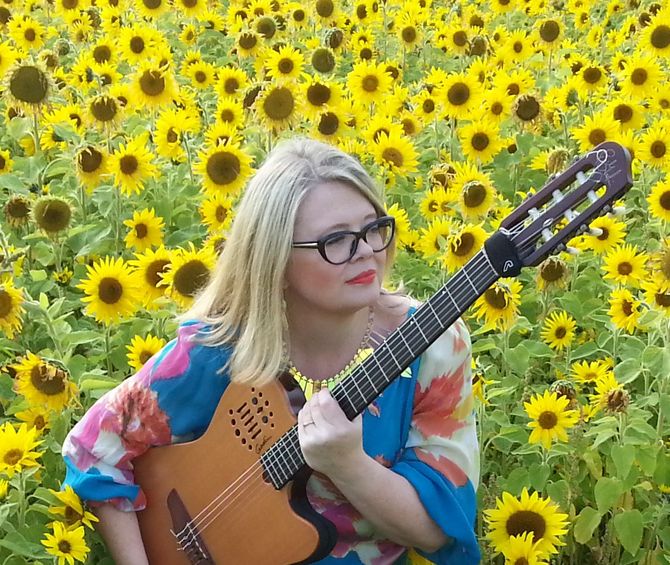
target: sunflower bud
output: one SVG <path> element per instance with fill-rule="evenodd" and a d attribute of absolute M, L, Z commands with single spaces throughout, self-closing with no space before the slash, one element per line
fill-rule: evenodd
<path fill-rule="evenodd" d="M 569 160 L 569 152 L 564 148 L 559 147 L 553 150 L 549 155 L 547 159 L 546 167 L 547 173 L 551 175 L 558 173 L 563 170 L 566 166 Z"/>
<path fill-rule="evenodd" d="M 607 401 L 606 405 L 609 412 L 626 412 L 628 406 L 630 402 L 630 395 L 624 388 L 618 388 L 610 391 L 607 395 Z"/>
<path fill-rule="evenodd" d="M 564 397 L 569 400 L 568 409 L 575 409 L 577 406 L 577 392 L 573 382 L 566 380 L 557 380 L 550 385 L 550 391 L 557 393 L 558 397 Z"/>
<path fill-rule="evenodd" d="M 324 44 L 332 49 L 335 49 L 341 46 L 344 39 L 344 33 L 338 28 L 329 28 L 326 32 L 324 38 Z"/>
<path fill-rule="evenodd" d="M 315 50 L 312 56 L 311 63 L 315 70 L 322 73 L 329 73 L 334 69 L 336 61 L 332 51 L 327 48 L 323 47 Z"/>
<path fill-rule="evenodd" d="M 72 213 L 70 206 L 64 199 L 52 196 L 44 196 L 37 201 L 33 209 L 33 218 L 37 225 L 44 231 L 51 235 L 55 234 L 66 229 L 69 225 L 71 219 Z"/>
<path fill-rule="evenodd" d="M 30 203 L 25 197 L 18 195 L 10 198 L 5 205 L 4 210 L 6 219 L 12 227 L 18 227 L 26 223 L 29 219 L 31 210 Z"/>

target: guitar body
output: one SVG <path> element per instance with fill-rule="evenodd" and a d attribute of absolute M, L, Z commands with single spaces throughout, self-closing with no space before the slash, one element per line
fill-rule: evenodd
<path fill-rule="evenodd" d="M 274 442 L 295 424 L 286 392 L 279 382 L 263 387 L 247 387 L 231 384 L 223 395 L 208 429 L 195 441 L 150 449 L 135 461 L 135 478 L 147 496 L 147 508 L 137 514 L 144 543 L 151 565 L 185 565 L 189 563 L 244 564 L 274 564 L 307 563 L 326 557 L 336 542 L 335 526 L 311 509 L 304 490 L 309 473 L 301 473 L 279 491 L 264 477 L 260 457 Z M 180 549 L 173 531 L 180 531 L 189 521 L 193 526 L 194 537 L 184 541 L 185 549 Z"/>

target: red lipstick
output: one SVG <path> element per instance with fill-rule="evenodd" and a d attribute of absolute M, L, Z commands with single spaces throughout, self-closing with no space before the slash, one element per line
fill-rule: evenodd
<path fill-rule="evenodd" d="M 366 285 L 370 284 L 376 280 L 376 270 L 369 270 L 360 274 L 353 278 L 346 281 L 346 284 L 357 284 Z"/>

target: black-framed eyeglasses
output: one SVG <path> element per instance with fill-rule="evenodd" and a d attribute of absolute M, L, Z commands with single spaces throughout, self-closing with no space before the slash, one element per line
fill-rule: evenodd
<path fill-rule="evenodd" d="M 387 248 L 393 239 L 395 228 L 395 219 L 391 216 L 383 216 L 367 224 L 359 231 L 339 231 L 326 235 L 315 241 L 303 242 L 292 242 L 293 248 L 317 249 L 322 257 L 328 262 L 335 265 L 346 263 L 355 255 L 361 238 L 372 248 L 373 252 L 380 252 Z"/>

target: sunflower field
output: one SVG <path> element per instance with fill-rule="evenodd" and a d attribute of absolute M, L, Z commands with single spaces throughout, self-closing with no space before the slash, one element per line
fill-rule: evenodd
<path fill-rule="evenodd" d="M 605 140 L 620 142 L 633 156 L 634 185 L 612 213 L 599 217 L 562 252 L 514 279 L 499 279 L 464 315 L 473 339 L 473 386 L 481 453 L 477 527 L 484 564 L 670 564 L 670 108 L 670 8 L 664 0 L 229 0 L 0 0 L 0 564 L 111 562 L 93 526 L 96 519 L 71 490 L 60 491 L 65 468 L 59 452 L 66 433 L 96 399 L 137 370 L 175 334 L 175 315 L 187 308 L 213 269 L 245 184 L 269 150 L 282 138 L 303 134 L 329 142 L 358 157 L 385 188 L 390 213 L 397 219 L 399 251 L 390 287 L 402 286 L 418 299 L 426 299 L 475 254 L 511 211 L 579 156 Z"/>

